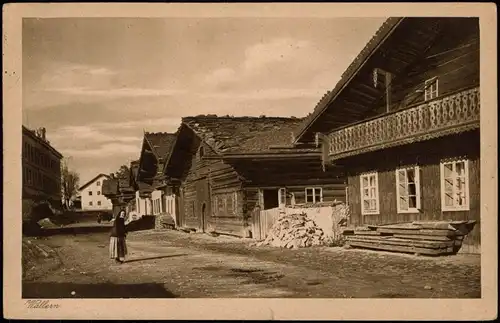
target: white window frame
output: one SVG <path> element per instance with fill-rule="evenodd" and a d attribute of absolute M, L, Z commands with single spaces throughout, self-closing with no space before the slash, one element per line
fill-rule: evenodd
<path fill-rule="evenodd" d="M 421 197 L 420 174 L 420 170 L 419 166 L 409 166 L 405 167 L 397 168 L 395 172 L 396 182 L 396 186 L 397 208 L 397 213 L 419 213 L 421 209 Z M 405 176 L 405 182 L 407 190 L 408 188 L 408 178 L 407 171 L 410 169 L 414 169 L 415 174 L 416 206 L 413 208 L 408 207 L 408 209 L 406 210 L 401 209 L 401 197 L 399 187 L 402 183 L 400 183 L 399 174 L 400 172 L 404 172 Z M 409 194 L 406 196 L 409 197 Z"/>
<path fill-rule="evenodd" d="M 100 181 L 97 181 L 96 184 L 96 186 L 100 186 Z"/>
<path fill-rule="evenodd" d="M 368 173 L 362 174 L 360 176 L 360 191 L 361 207 L 361 211 L 362 215 L 376 215 L 380 214 L 380 204 L 379 185 L 378 172 L 370 172 L 372 173 Z M 368 182 L 373 175 L 375 178 L 375 191 L 376 195 L 375 200 L 376 209 L 373 211 L 369 211 L 365 210 L 364 205 L 364 201 L 365 201 L 363 193 L 363 180 L 364 178 L 368 178 Z M 367 188 L 369 189 L 372 187 L 368 186 Z"/>
<path fill-rule="evenodd" d="M 286 203 L 286 188 L 279 188 L 278 193 L 278 204 L 280 208 L 285 207 Z"/>
<path fill-rule="evenodd" d="M 437 77 L 434 77 L 429 79 L 424 82 L 424 101 L 432 100 L 433 99 L 438 97 L 439 95 L 439 81 Z M 434 90 L 434 89 L 433 85 L 428 86 L 430 85 L 427 84 L 432 83 L 435 82 L 435 91 Z M 434 91 L 436 96 L 433 96 Z"/>
<path fill-rule="evenodd" d="M 458 160 L 441 161 L 440 166 L 440 171 L 441 193 L 441 207 L 442 211 L 469 211 L 470 209 L 469 180 L 469 161 L 466 159 L 456 159 Z M 445 185 L 444 168 L 446 164 L 453 164 L 453 172 L 455 172 L 456 164 L 461 162 L 465 163 L 464 164 L 464 180 L 465 184 L 464 187 L 465 203 L 463 206 L 459 206 L 455 205 L 455 200 L 453 198 L 454 204 L 453 206 L 446 206 L 445 199 L 446 196 L 445 191 Z M 453 178 L 453 193 L 455 193 L 456 183 L 455 181 L 457 177 L 455 175 Z"/>
<path fill-rule="evenodd" d="M 310 203 L 312 202 L 308 202 L 307 199 L 308 194 L 307 191 L 309 190 L 313 190 L 312 194 L 313 200 L 312 204 L 316 203 L 320 203 L 324 201 L 323 200 L 322 187 L 306 187 L 305 190 L 305 203 Z M 320 194 L 320 201 L 316 201 L 316 190 L 319 190 Z"/>

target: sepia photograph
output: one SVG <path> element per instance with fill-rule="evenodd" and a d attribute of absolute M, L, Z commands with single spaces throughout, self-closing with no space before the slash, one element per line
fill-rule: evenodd
<path fill-rule="evenodd" d="M 332 4 L 322 4 L 333 14 L 300 14 L 300 4 L 282 6 L 284 14 L 273 13 L 270 7 L 247 4 L 222 6 L 215 4 L 163 4 L 166 14 L 136 15 L 131 7 L 122 15 L 118 5 L 93 4 L 80 8 L 73 6 L 34 11 L 16 12 L 13 37 L 4 30 L 4 51 L 13 50 L 4 60 L 4 86 L 11 101 L 4 100 L 4 113 L 17 113 L 4 128 L 4 147 L 17 146 L 4 151 L 4 174 L 17 186 L 4 186 L 4 213 L 4 224 L 14 222 L 19 232 L 9 239 L 19 254 L 4 252 L 4 262 L 16 262 L 12 277 L 19 280 L 19 301 L 12 313 L 30 312 L 31 319 L 66 311 L 57 318 L 85 318 L 71 313 L 71 307 L 92 303 L 99 318 L 110 317 L 112 309 L 124 317 L 128 301 L 142 301 L 135 311 L 148 312 L 148 306 L 164 307 L 164 319 L 172 319 L 176 300 L 188 299 L 183 312 L 203 301 L 237 299 L 254 312 L 243 318 L 287 319 L 315 317 L 310 308 L 294 318 L 287 302 L 337 299 L 351 302 L 385 300 L 383 307 L 397 311 L 396 301 L 405 300 L 409 307 L 421 300 L 430 308 L 441 301 L 497 302 L 496 259 L 497 198 L 496 183 L 496 67 L 486 75 L 484 70 L 496 66 L 495 7 L 478 5 L 455 15 L 426 8 L 425 14 L 384 10 L 384 4 L 373 4 L 377 10 L 360 16 L 355 4 L 343 13 Z M 333 318 L 329 303 L 320 303 L 326 317 Z M 219 302 L 210 317 L 221 318 L 222 306 Z M 490 306 L 483 315 L 495 319 L 497 309 Z M 5 202 L 11 195 L 16 202 L 7 213 Z M 264 312 L 246 302 L 260 299 Z M 278 310 L 269 301 L 283 299 Z M 484 84 L 487 75 L 495 79 Z M 321 4 L 312 7 L 321 13 Z"/>

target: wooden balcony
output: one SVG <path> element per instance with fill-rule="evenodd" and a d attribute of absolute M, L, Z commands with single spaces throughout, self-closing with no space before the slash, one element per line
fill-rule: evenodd
<path fill-rule="evenodd" d="M 362 153 L 435 138 L 451 134 L 479 128 L 480 118 L 480 95 L 479 86 L 446 96 L 441 97 L 407 109 L 397 111 L 355 124 L 332 132 L 328 135 L 330 160 L 334 160 Z"/>

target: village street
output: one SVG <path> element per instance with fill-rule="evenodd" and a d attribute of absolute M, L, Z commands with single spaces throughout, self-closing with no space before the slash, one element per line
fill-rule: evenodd
<path fill-rule="evenodd" d="M 477 298 L 481 296 L 480 275 L 480 257 L 475 255 L 460 255 L 436 258 L 337 248 L 308 248 L 293 250 L 251 246 L 249 240 L 221 236 L 215 237 L 203 234 L 189 234 L 177 231 L 150 231 L 131 232 L 128 236 L 129 256 L 124 264 L 115 264 L 108 257 L 108 234 L 104 232 L 73 235 L 56 235 L 34 241 L 55 249 L 61 262 L 59 266 L 32 280 L 23 282 L 23 298 L 109 298 L 113 297 L 158 298 L 181 297 L 185 298 L 208 297 L 259 297 L 376 298 Z"/>

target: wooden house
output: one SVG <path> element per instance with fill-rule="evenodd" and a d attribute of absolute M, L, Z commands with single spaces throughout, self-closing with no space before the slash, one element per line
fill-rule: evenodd
<path fill-rule="evenodd" d="M 260 117 L 221 117 L 209 115 L 183 118 L 177 133 L 177 140 L 164 169 L 164 175 L 168 180 L 179 199 L 179 209 L 178 226 L 205 232 L 212 231 L 246 237 L 251 235 L 250 215 L 255 208 L 269 209 L 291 204 L 319 204 L 334 201 L 345 201 L 345 181 L 340 168 L 331 167 L 324 173 L 321 163 L 321 152 L 312 144 L 292 146 L 294 129 L 304 120 L 297 118 Z"/>
<path fill-rule="evenodd" d="M 325 96 L 298 131 L 295 142 L 305 144 L 318 140 L 326 152 L 326 165 L 343 165 L 348 177 L 347 198 L 351 214 L 350 221 L 351 225 L 382 224 L 436 220 L 477 220 L 474 230 L 465 238 L 463 247 L 474 253 L 480 250 L 480 135 L 479 18 L 456 18 L 414 17 L 410 18 L 390 18 L 382 26 L 344 73 L 336 87 Z"/>
<path fill-rule="evenodd" d="M 165 161 L 169 158 L 172 149 L 176 139 L 176 135 L 164 132 L 154 133 L 145 132 L 141 150 L 140 158 L 136 163 L 132 172 L 134 177 L 135 199 L 133 202 L 133 211 L 140 217 L 146 215 L 151 215 L 158 216 L 169 214 L 175 219 L 175 200 L 172 186 L 163 175 Z"/>

